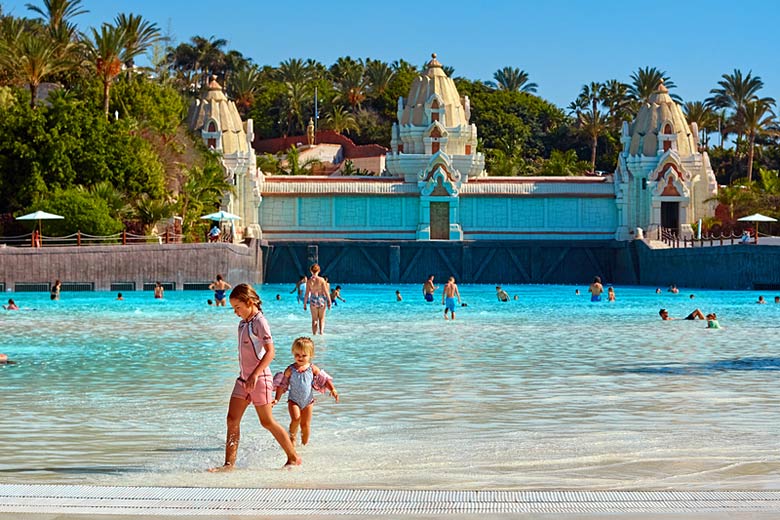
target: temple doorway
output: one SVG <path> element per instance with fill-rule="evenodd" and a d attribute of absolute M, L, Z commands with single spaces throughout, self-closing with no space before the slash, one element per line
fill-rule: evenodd
<path fill-rule="evenodd" d="M 430 239 L 435 240 L 449 240 L 449 230 L 450 226 L 449 217 L 449 202 L 430 202 Z"/>
<path fill-rule="evenodd" d="M 676 233 L 679 233 L 679 202 L 661 202 L 661 227 L 672 230 Z"/>

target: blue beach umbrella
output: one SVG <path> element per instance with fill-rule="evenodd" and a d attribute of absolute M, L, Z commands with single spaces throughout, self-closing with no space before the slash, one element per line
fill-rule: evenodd
<path fill-rule="evenodd" d="M 203 219 L 222 221 L 224 220 L 229 221 L 240 220 L 241 218 L 234 214 L 220 210 L 220 211 L 213 213 L 201 217 L 199 218 Z"/>

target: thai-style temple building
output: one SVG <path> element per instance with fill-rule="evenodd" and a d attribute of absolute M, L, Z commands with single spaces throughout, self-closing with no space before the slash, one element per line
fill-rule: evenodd
<path fill-rule="evenodd" d="M 223 209 L 241 217 L 240 224 L 235 226 L 233 236 L 236 241 L 259 237 L 260 233 L 257 217 L 257 210 L 259 203 L 257 159 L 251 144 L 253 140 L 253 123 L 251 119 L 243 123 L 234 102 L 228 99 L 213 75 L 208 85 L 200 97 L 191 104 L 187 117 L 188 127 L 202 138 L 205 145 L 211 150 L 218 153 L 227 178 L 236 188 L 235 194 L 226 194 L 223 203 Z"/>
<path fill-rule="evenodd" d="M 267 176 L 256 169 L 252 141 L 252 121 L 242 124 L 233 103 L 226 98 L 216 80 L 191 108 L 190 127 L 200 133 L 207 145 L 221 153 L 227 174 L 237 187 L 237 195 L 227 198 L 224 209 L 241 215 L 242 237 L 258 237 L 270 244 L 301 243 L 327 241 L 390 241 L 400 243 L 514 243 L 546 241 L 561 244 L 615 244 L 654 234 L 662 227 L 690 236 L 695 220 L 712 215 L 717 186 L 706 152 L 700 150 L 697 127 L 689 125 L 681 109 L 671 98 L 663 84 L 641 108 L 633 123 L 624 122 L 621 139 L 623 148 L 614 174 L 601 176 L 557 177 L 491 177 L 485 169 L 485 158 L 477 149 L 478 128 L 472 123 L 469 97 L 461 97 L 434 54 L 425 71 L 414 80 L 407 97 L 398 99 L 397 122 L 392 126 L 391 147 L 385 158 L 386 171 L 380 176 Z"/>

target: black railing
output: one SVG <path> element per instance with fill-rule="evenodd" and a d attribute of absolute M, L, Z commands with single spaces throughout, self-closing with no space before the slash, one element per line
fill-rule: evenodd
<path fill-rule="evenodd" d="M 668 246 L 675 248 L 711 247 L 716 246 L 731 245 L 749 242 L 744 239 L 744 235 L 736 235 L 731 232 L 727 233 L 721 233 L 703 234 L 701 238 L 680 236 L 680 234 L 674 230 L 667 228 L 659 228 L 658 239 Z M 753 239 L 748 240 L 752 243 Z"/>

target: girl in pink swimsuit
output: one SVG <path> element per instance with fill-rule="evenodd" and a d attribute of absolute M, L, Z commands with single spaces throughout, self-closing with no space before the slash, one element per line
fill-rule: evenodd
<path fill-rule="evenodd" d="M 227 433 L 224 465 L 210 469 L 211 472 L 229 471 L 235 467 L 240 436 L 240 423 L 246 409 L 250 403 L 254 405 L 262 426 L 272 434 L 287 455 L 285 466 L 300 465 L 301 461 L 283 426 L 275 421 L 272 414 L 272 377 L 269 366 L 274 357 L 275 352 L 272 338 L 268 324 L 260 308 L 260 298 L 250 285 L 240 284 L 233 289 L 230 295 L 230 302 L 236 315 L 241 318 L 238 329 L 240 374 L 236 381 L 230 400 L 227 418 Z"/>

